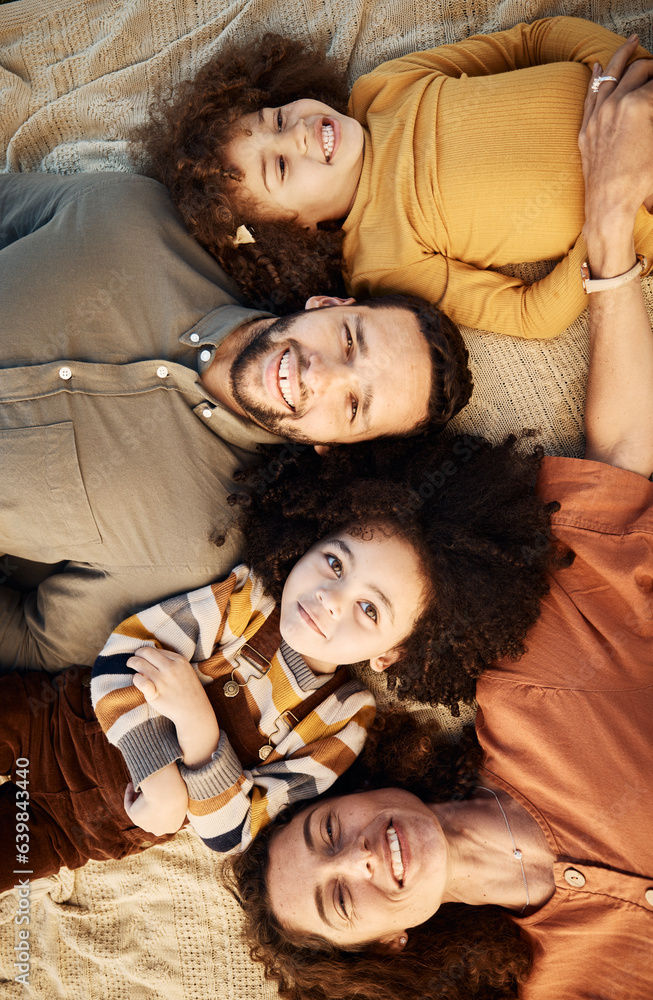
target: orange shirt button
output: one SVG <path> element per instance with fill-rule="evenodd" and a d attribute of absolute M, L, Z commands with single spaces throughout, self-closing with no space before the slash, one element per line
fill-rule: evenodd
<path fill-rule="evenodd" d="M 586 880 L 582 873 L 572 868 L 565 870 L 564 877 L 568 884 L 574 887 L 584 887 Z"/>
<path fill-rule="evenodd" d="M 645 893 L 645 899 L 648 904 L 653 908 L 653 888 L 648 888 Z"/>

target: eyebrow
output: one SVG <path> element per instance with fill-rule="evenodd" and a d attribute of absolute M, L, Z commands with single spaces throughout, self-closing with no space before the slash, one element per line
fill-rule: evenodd
<path fill-rule="evenodd" d="M 385 606 L 391 619 L 393 626 L 395 622 L 394 609 L 392 604 L 388 597 L 375 585 L 370 583 L 366 585 L 368 589 L 374 592 Z M 340 539 L 334 538 L 328 543 L 342 550 L 349 558 L 353 567 L 355 564 L 355 559 L 352 550 Z"/>
<path fill-rule="evenodd" d="M 357 349 L 363 358 L 367 358 L 369 352 L 369 348 L 365 334 L 363 320 L 360 314 L 355 314 L 355 328 Z M 363 398 L 361 402 L 361 422 L 369 428 L 369 413 L 373 397 L 373 389 L 368 385 L 363 394 Z"/>
<path fill-rule="evenodd" d="M 324 903 L 324 897 L 322 887 L 318 884 L 315 888 L 314 897 L 315 905 L 319 916 L 323 923 L 335 930 L 338 929 L 327 916 Z M 308 849 L 312 853 L 316 853 L 315 845 L 311 829 L 311 821 L 313 816 L 316 811 L 317 807 L 308 812 L 303 824 L 303 834 L 305 843 Z"/>
<path fill-rule="evenodd" d="M 269 194 L 270 192 L 266 175 L 267 171 L 266 166 L 265 155 L 261 152 L 261 171 L 263 183 Z M 258 123 L 261 128 L 265 127 L 265 121 L 262 107 L 257 114 Z"/>

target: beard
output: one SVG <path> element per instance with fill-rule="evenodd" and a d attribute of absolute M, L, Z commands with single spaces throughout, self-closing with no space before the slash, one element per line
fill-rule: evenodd
<path fill-rule="evenodd" d="M 293 425 L 292 418 L 265 405 L 260 401 L 261 362 L 281 341 L 284 335 L 291 331 L 296 319 L 296 314 L 277 319 L 274 323 L 257 333 L 253 337 L 232 363 L 229 374 L 230 386 L 233 397 L 249 418 L 272 433 L 278 434 L 305 443 L 312 443 Z"/>

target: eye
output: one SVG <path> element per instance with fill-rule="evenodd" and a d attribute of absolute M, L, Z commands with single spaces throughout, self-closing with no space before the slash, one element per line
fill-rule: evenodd
<path fill-rule="evenodd" d="M 358 408 L 358 402 L 353 396 L 351 399 L 351 421 L 353 422 L 357 414 Z"/>
<path fill-rule="evenodd" d="M 279 132 L 282 131 L 283 125 L 283 123 L 282 112 L 280 108 L 277 112 L 276 120 L 277 122 L 277 128 Z"/>
<path fill-rule="evenodd" d="M 359 603 L 362 610 L 364 614 L 376 623 L 378 620 L 378 612 L 375 606 L 369 602 L 361 601 Z"/>
<path fill-rule="evenodd" d="M 327 553 L 326 558 L 328 564 L 338 578 L 342 575 L 342 569 L 343 569 L 341 561 L 336 557 L 331 554 Z"/>
<path fill-rule="evenodd" d="M 332 846 L 334 843 L 332 816 L 331 812 L 327 816 L 325 825 L 327 836 Z"/>
<path fill-rule="evenodd" d="M 283 182 L 285 175 L 286 167 L 284 157 L 280 155 L 279 160 L 279 167 L 281 179 Z"/>
<path fill-rule="evenodd" d="M 346 341 L 346 347 L 347 357 L 349 357 L 351 353 L 353 346 L 353 339 L 350 331 L 348 327 L 345 327 Z"/>
<path fill-rule="evenodd" d="M 339 904 L 339 910 L 341 915 L 344 919 L 348 919 L 344 895 L 342 887 L 339 882 L 336 888 L 336 892 L 337 900 Z"/>

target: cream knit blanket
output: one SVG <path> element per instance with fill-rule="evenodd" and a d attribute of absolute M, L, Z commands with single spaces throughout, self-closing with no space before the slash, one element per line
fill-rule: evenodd
<path fill-rule="evenodd" d="M 266 29 L 306 37 L 327 46 L 353 79 L 383 61 L 409 52 L 555 14 L 572 14 L 598 21 L 625 36 L 635 30 L 650 50 L 653 30 L 649 0 L 431 0 L 102 0 L 18 0 L 0 7 L 0 171 L 74 172 L 89 170 L 129 170 L 125 138 L 132 126 L 142 118 L 154 88 L 190 76 L 230 37 L 246 38 Z M 60 1000 L 128 997 L 132 1000 L 257 1000 L 276 996 L 239 940 L 238 907 L 218 885 L 218 860 L 190 833 L 182 833 L 170 844 L 122 862 L 89 863 L 83 870 L 34 884 L 31 900 L 29 988 L 15 981 L 16 897 L 11 893 L 0 900 L 0 977 L 3 998 L 32 997 Z M 536 428 L 549 453 L 582 453 L 582 414 L 587 356 L 587 318 L 581 317 L 561 338 L 540 344 L 466 330 L 477 391 L 456 425 L 497 437 L 525 426 Z M 532 265 L 523 275 L 531 280 L 537 272 Z"/>

